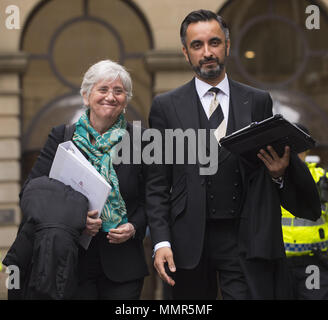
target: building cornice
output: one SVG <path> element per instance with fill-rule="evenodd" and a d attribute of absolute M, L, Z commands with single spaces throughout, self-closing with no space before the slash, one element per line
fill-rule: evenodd
<path fill-rule="evenodd" d="M 167 71 L 173 71 L 190 70 L 190 66 L 186 61 L 184 56 L 181 52 L 174 50 L 150 50 L 145 55 L 145 65 L 148 71 L 152 72 Z"/>
<path fill-rule="evenodd" d="M 28 59 L 28 54 L 23 52 L 0 52 L 0 73 L 23 73 L 25 70 L 27 65 Z"/>

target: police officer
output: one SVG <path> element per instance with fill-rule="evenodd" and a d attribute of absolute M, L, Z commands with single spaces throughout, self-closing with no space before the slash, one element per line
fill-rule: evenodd
<path fill-rule="evenodd" d="M 317 167 L 316 163 L 308 163 L 304 161 L 308 151 L 298 154 L 299 158 L 306 163 L 313 178 L 317 184 L 321 195 L 322 213 L 321 217 L 316 221 L 312 221 L 296 217 L 282 207 L 282 225 L 284 242 L 288 264 L 293 282 L 294 298 L 298 299 L 317 300 L 328 299 L 328 257 L 327 253 L 328 245 L 328 203 L 327 190 L 328 174 L 323 168 Z M 295 125 L 309 135 L 308 129 L 302 125 L 296 123 Z"/>

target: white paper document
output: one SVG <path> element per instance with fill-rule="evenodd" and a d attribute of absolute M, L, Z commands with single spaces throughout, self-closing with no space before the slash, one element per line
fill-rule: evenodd
<path fill-rule="evenodd" d="M 71 140 L 63 143 L 59 144 L 50 172 L 49 177 L 56 179 L 71 187 L 75 190 L 80 192 L 88 198 L 89 202 L 89 210 L 98 210 L 99 216 L 111 191 L 111 187 L 109 184 L 92 165 L 83 155 L 73 143 Z M 80 243 L 86 250 L 88 247 L 92 237 L 84 234 L 80 238 Z"/>

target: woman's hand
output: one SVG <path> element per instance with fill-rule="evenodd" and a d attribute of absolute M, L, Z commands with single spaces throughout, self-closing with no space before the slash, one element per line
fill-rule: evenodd
<path fill-rule="evenodd" d="M 95 236 L 98 232 L 101 227 L 102 223 L 102 220 L 99 218 L 97 218 L 98 212 L 97 210 L 90 210 L 92 211 L 88 211 L 87 218 L 86 227 L 84 231 L 83 232 L 91 236 Z"/>
<path fill-rule="evenodd" d="M 110 243 L 117 244 L 122 243 L 133 237 L 136 231 L 134 227 L 131 223 L 127 223 L 123 224 L 114 229 L 112 229 L 108 232 L 107 237 L 108 238 Z"/>

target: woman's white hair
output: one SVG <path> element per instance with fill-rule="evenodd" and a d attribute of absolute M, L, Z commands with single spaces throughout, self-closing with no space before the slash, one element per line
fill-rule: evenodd
<path fill-rule="evenodd" d="M 102 80 L 110 80 L 115 81 L 118 77 L 122 82 L 123 86 L 127 93 L 127 101 L 131 100 L 132 96 L 132 81 L 130 75 L 123 66 L 117 63 L 110 60 L 103 60 L 96 63 L 89 68 L 85 74 L 81 86 L 80 93 L 83 98 L 84 92 L 89 99 L 89 95 L 94 85 L 98 82 Z"/>

